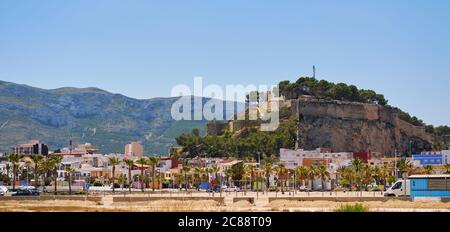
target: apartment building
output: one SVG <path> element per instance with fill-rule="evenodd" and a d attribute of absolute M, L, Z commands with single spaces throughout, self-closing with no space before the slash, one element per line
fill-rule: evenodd
<path fill-rule="evenodd" d="M 143 157 L 144 153 L 144 149 L 142 144 L 138 141 L 134 141 L 129 144 L 126 144 L 125 147 L 125 156 L 133 157 L 137 157 L 139 158 Z"/>
<path fill-rule="evenodd" d="M 348 161 L 352 159 L 353 155 L 351 152 L 332 152 L 332 150 L 328 148 L 319 148 L 315 150 L 305 150 L 301 149 L 295 150 L 281 148 L 280 151 L 280 163 L 282 163 L 289 169 L 294 169 L 300 166 L 304 166 L 319 165 L 321 164 L 326 165 L 329 167 L 336 167 L 348 165 Z"/>
<path fill-rule="evenodd" d="M 39 142 L 39 140 L 31 140 L 27 143 L 21 144 L 16 145 L 11 148 L 11 152 L 14 154 L 29 155 L 37 155 L 39 154 L 47 156 L 48 154 L 48 146 Z"/>

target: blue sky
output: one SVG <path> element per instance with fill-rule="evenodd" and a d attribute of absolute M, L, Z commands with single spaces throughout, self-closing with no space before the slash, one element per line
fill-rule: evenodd
<path fill-rule="evenodd" d="M 450 1 L 444 0 L 424 1 L 420 0 L 296 1 L 125 1 L 100 0 L 91 1 L 0 0 L 0 79 L 45 88 L 54 88 L 66 86 L 83 87 L 93 86 L 137 98 L 147 98 L 170 95 L 171 87 L 177 84 L 192 84 L 194 76 L 202 76 L 207 84 L 275 84 L 282 80 L 295 80 L 300 76 L 310 75 L 312 65 L 316 65 L 318 78 L 336 82 L 344 82 L 371 89 L 384 94 L 390 103 L 433 124 L 450 124 Z"/>

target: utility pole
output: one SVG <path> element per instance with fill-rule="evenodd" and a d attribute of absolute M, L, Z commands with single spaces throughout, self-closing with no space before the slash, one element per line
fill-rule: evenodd
<path fill-rule="evenodd" d="M 316 68 L 314 64 L 313 66 L 313 78 L 317 77 L 316 76 Z"/>
<path fill-rule="evenodd" d="M 412 140 L 410 140 L 409 143 L 409 154 L 411 158 L 412 156 Z"/>
<path fill-rule="evenodd" d="M 294 178 L 293 183 L 294 191 L 293 196 L 295 196 L 296 192 L 296 171 L 294 168 L 293 172 L 295 172 L 293 174 Z"/>
<path fill-rule="evenodd" d="M 296 106 L 297 110 L 296 111 L 298 112 L 296 112 L 298 116 L 298 121 L 297 126 L 296 135 L 295 150 L 298 150 L 299 148 L 299 137 L 300 131 L 299 133 L 300 127 L 300 122 L 301 120 L 299 108 L 300 108 L 299 105 L 299 100 L 297 97 L 297 102 Z"/>
<path fill-rule="evenodd" d="M 259 169 L 261 166 L 261 161 L 260 152 L 257 152 L 258 156 L 258 164 L 257 168 Z"/>
<path fill-rule="evenodd" d="M 72 154 L 73 146 L 72 133 L 70 133 L 69 148 L 70 156 Z"/>
<path fill-rule="evenodd" d="M 27 178 L 27 188 L 29 185 L 29 168 L 30 167 L 26 166 Z"/>
<path fill-rule="evenodd" d="M 394 158 L 394 175 L 397 179 L 398 176 L 397 169 L 397 149 L 395 149 Z"/>

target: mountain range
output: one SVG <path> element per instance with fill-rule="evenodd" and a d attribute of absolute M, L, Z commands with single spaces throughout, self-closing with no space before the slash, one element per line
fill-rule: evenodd
<path fill-rule="evenodd" d="M 171 116 L 171 106 L 179 97 L 145 99 L 145 100 L 131 98 L 120 94 L 115 94 L 96 88 L 74 88 L 68 87 L 48 90 L 9 82 L 0 81 L 0 151 L 9 152 L 11 146 L 26 142 L 32 139 L 37 139 L 42 143 L 49 145 L 50 150 L 68 147 L 70 138 L 77 144 L 91 143 L 99 148 L 102 153 L 123 153 L 125 144 L 137 140 L 142 142 L 146 154 L 166 154 L 169 147 L 176 144 L 175 138 L 182 133 L 189 132 L 194 128 L 199 128 L 203 134 L 206 121 L 175 121 Z M 192 112 L 199 109 L 194 105 L 192 105 Z M 236 103 L 237 110 L 244 106 Z M 202 103 L 210 99 L 203 98 Z"/>

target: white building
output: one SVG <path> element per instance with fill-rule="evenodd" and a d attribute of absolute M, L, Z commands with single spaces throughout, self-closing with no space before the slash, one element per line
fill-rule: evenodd
<path fill-rule="evenodd" d="M 227 161 L 223 160 L 225 161 L 220 162 L 219 167 L 224 174 L 228 169 L 241 162 L 244 162 L 241 160 L 235 160 Z"/>
<path fill-rule="evenodd" d="M 374 166 L 381 165 L 385 164 L 384 163 L 381 159 L 373 158 L 368 160 L 368 164 Z"/>
<path fill-rule="evenodd" d="M 161 159 L 158 166 L 156 167 L 158 168 L 156 168 L 159 173 L 165 173 L 170 169 L 172 168 L 172 160 L 170 159 Z"/>
<path fill-rule="evenodd" d="M 442 156 L 442 160 L 443 164 L 450 164 L 450 150 L 442 150 L 441 152 Z"/>
<path fill-rule="evenodd" d="M 7 174 L 8 172 L 7 167 L 7 163 L 5 162 L 1 162 L 0 165 L 0 174 Z"/>
<path fill-rule="evenodd" d="M 315 150 L 307 150 L 299 149 L 297 150 L 285 149 L 281 148 L 280 151 L 280 163 L 285 164 L 286 168 L 290 169 L 294 169 L 300 166 L 304 166 L 304 159 L 324 159 L 328 161 L 330 168 L 337 168 L 341 166 L 345 166 L 348 165 L 353 156 L 353 154 L 349 152 L 340 152 L 336 153 L 332 152 L 328 149 L 323 149 L 319 148 Z"/>

